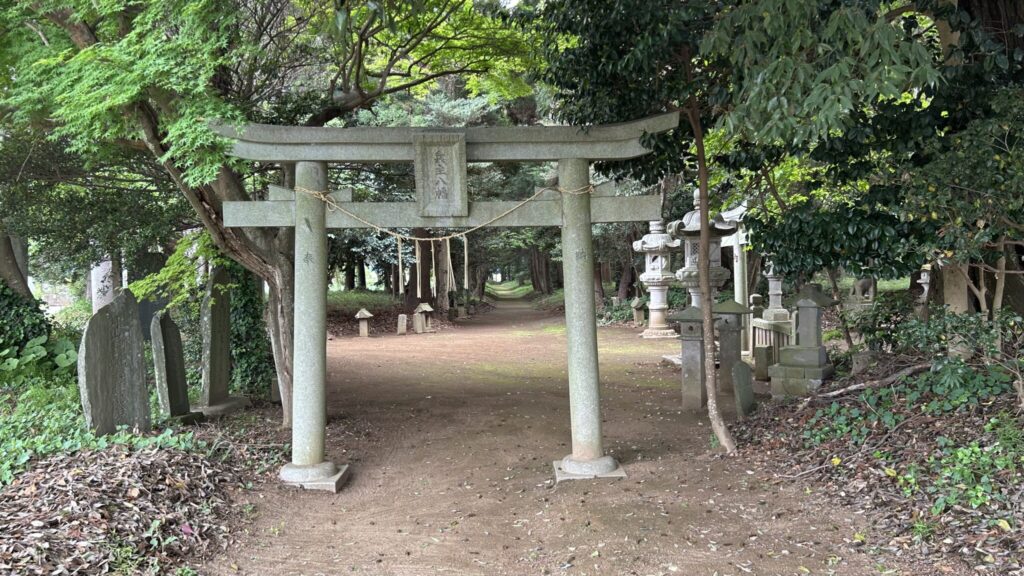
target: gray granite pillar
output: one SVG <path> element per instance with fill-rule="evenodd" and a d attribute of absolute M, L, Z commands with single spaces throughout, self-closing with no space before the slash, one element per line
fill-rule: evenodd
<path fill-rule="evenodd" d="M 613 457 L 604 455 L 601 426 L 597 339 L 593 277 L 594 264 L 590 210 L 591 198 L 585 190 L 589 183 L 589 163 L 582 159 L 559 160 L 559 186 L 562 190 L 563 225 L 562 230 L 563 268 L 567 337 L 568 367 L 572 444 L 572 453 L 561 460 L 554 462 L 556 481 L 575 479 L 625 475 Z"/>
<path fill-rule="evenodd" d="M 741 349 L 742 318 L 751 312 L 746 307 L 734 301 L 728 301 L 714 304 L 713 310 L 718 319 L 717 326 L 719 334 L 719 355 L 720 369 L 718 373 L 718 390 L 722 392 L 733 392 L 733 368 L 736 364 L 741 362 Z"/>
<path fill-rule="evenodd" d="M 283 467 L 279 475 L 282 482 L 310 489 L 320 489 L 336 492 L 347 476 L 347 466 L 338 467 L 335 463 L 325 460 L 326 414 L 326 366 L 327 254 L 326 203 L 306 192 L 296 193 L 295 213 L 294 368 L 292 418 L 292 462 Z M 299 162 L 296 166 L 296 189 L 326 193 L 328 185 L 327 164 L 322 162 Z"/>

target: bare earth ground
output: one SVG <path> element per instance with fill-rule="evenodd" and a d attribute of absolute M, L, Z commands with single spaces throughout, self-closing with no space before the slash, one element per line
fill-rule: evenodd
<path fill-rule="evenodd" d="M 256 511 L 237 544 L 199 570 L 204 574 L 293 575 L 344 574 L 430 575 L 624 574 L 737 575 L 868 574 L 889 573 L 879 560 L 853 550 L 853 536 L 867 524 L 861 516 L 827 504 L 798 485 L 777 481 L 737 460 L 710 456 L 710 429 L 706 419 L 681 413 L 678 408 L 678 371 L 659 365 L 660 355 L 675 351 L 675 340 L 640 340 L 631 328 L 599 329 L 606 447 L 626 468 L 629 479 L 569 482 L 554 486 L 551 462 L 570 451 L 564 322 L 522 303 L 508 301 L 495 310 L 440 333 L 417 336 L 338 337 L 329 342 L 329 458 L 352 466 L 355 476 L 339 494 L 304 492 L 270 483 L 247 495 Z"/>

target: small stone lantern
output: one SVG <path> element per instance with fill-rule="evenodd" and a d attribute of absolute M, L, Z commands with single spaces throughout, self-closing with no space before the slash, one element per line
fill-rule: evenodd
<path fill-rule="evenodd" d="M 690 294 L 690 306 L 699 308 L 701 304 L 698 267 L 701 214 L 699 208 L 699 191 L 694 192 L 694 210 L 684 215 L 683 219 L 668 224 L 668 232 L 674 237 L 684 239 L 685 267 L 676 271 L 675 277 Z M 721 265 L 721 250 L 722 238 L 735 233 L 738 225 L 734 222 L 727 222 L 720 214 L 710 219 L 711 237 L 709 256 L 711 293 L 710 298 L 714 302 L 716 292 L 730 276 L 729 271 Z"/>
<path fill-rule="evenodd" d="M 705 385 L 705 360 L 703 336 L 703 313 L 699 308 L 687 307 L 668 316 L 667 320 L 671 322 L 677 322 L 680 328 L 682 381 L 682 404 L 685 411 L 701 412 L 707 403 L 707 395 Z"/>
<path fill-rule="evenodd" d="M 639 276 L 650 294 L 648 303 L 649 319 L 647 328 L 640 336 L 644 338 L 662 338 L 675 337 L 675 333 L 668 324 L 665 316 L 668 309 L 667 293 L 670 284 L 674 281 L 675 277 L 671 270 L 671 250 L 679 247 L 682 242 L 665 232 L 665 224 L 661 221 L 651 221 L 649 224 L 650 232 L 633 243 L 633 250 L 645 254 L 645 271 Z"/>
<path fill-rule="evenodd" d="M 369 337 L 369 319 L 374 316 L 364 308 L 363 308 L 358 311 L 355 317 L 359 322 L 359 336 L 364 338 Z"/>
<path fill-rule="evenodd" d="M 429 304 L 424 302 L 419 304 L 414 310 L 414 314 L 413 321 L 414 331 L 418 334 L 429 331 L 431 331 L 431 320 L 433 309 Z"/>

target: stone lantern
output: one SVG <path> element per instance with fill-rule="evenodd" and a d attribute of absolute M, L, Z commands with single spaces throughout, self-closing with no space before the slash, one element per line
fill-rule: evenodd
<path fill-rule="evenodd" d="M 685 267 L 675 272 L 675 277 L 690 294 L 690 306 L 699 308 L 701 304 L 698 269 L 701 214 L 699 208 L 699 191 L 694 192 L 694 210 L 686 214 L 681 220 L 668 224 L 668 231 L 673 237 L 682 239 L 684 243 Z M 719 215 L 710 219 L 711 239 L 709 252 L 710 260 L 710 282 L 712 290 L 711 298 L 713 302 L 716 293 L 730 276 L 729 271 L 721 265 L 721 252 L 722 238 L 735 233 L 738 225 L 734 222 L 728 222 Z"/>
<path fill-rule="evenodd" d="M 665 232 L 665 224 L 661 221 L 651 221 L 649 224 L 650 232 L 633 243 L 633 251 L 645 253 L 645 271 L 639 276 L 649 293 L 649 300 L 648 304 L 649 316 L 647 327 L 640 336 L 644 338 L 664 338 L 675 337 L 675 333 L 668 324 L 666 317 L 668 306 L 667 296 L 669 285 L 674 281 L 675 277 L 671 270 L 671 250 L 679 247 L 682 242 Z"/>
<path fill-rule="evenodd" d="M 680 323 L 682 387 L 682 401 L 683 409 L 694 412 L 700 412 L 707 403 L 707 395 L 705 385 L 705 358 L 703 338 L 703 315 L 700 309 L 692 307 L 687 307 L 668 316 L 667 320 Z"/>
<path fill-rule="evenodd" d="M 768 282 L 768 294 L 769 298 L 768 307 L 763 311 L 762 316 L 764 320 L 776 322 L 788 321 L 790 318 L 790 312 L 783 304 L 783 276 L 776 273 L 775 268 L 773 263 L 769 262 L 765 276 Z"/>
<path fill-rule="evenodd" d="M 359 322 L 359 337 L 369 337 L 369 331 L 368 320 L 374 316 L 364 308 L 363 308 L 358 311 L 355 317 Z"/>

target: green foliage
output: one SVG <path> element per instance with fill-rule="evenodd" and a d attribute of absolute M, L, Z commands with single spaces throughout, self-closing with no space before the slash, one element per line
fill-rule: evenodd
<path fill-rule="evenodd" d="M 29 341 L 42 336 L 44 340 L 50 329 L 49 321 L 37 302 L 29 299 L 15 292 L 4 283 L 0 281 L 0 349 L 13 347 L 20 348 Z"/>
<path fill-rule="evenodd" d="M 169 307 L 176 307 L 199 298 L 205 288 L 205 282 L 196 280 L 207 266 L 226 265 L 231 261 L 225 258 L 218 250 L 208 232 L 204 231 L 195 231 L 182 236 L 163 268 L 158 272 L 131 283 L 129 288 L 138 300 L 148 299 L 167 298 Z"/>
<path fill-rule="evenodd" d="M 66 330 L 81 332 L 92 315 L 92 306 L 90 301 L 84 298 L 77 298 L 69 305 L 63 308 L 54 314 L 53 322 L 55 326 L 59 326 Z"/>
<path fill-rule="evenodd" d="M 75 371 L 76 355 L 73 344 L 66 340 L 45 341 L 45 336 L 32 341 L 18 353 L 8 350 L 0 354 L 0 486 L 10 483 L 16 475 L 27 467 L 32 459 L 56 453 L 68 453 L 87 448 L 101 449 L 112 444 L 125 444 L 138 448 L 175 447 L 189 450 L 195 443 L 191 433 L 180 434 L 168 429 L 157 435 L 139 436 L 124 430 L 99 438 L 84 425 Z"/>
<path fill-rule="evenodd" d="M 800 144 L 829 138 L 832 132 L 850 127 L 852 114 L 861 107 L 885 100 L 902 98 L 903 93 L 938 83 L 941 76 L 928 43 L 919 41 L 916 26 L 907 26 L 906 18 L 888 18 L 889 4 L 881 2 L 796 2 L 789 0 L 761 0 L 757 2 L 729 2 L 701 44 L 702 54 L 712 60 L 726 60 L 734 87 L 730 93 L 729 110 L 720 121 L 727 132 L 770 145 L 779 142 Z"/>
<path fill-rule="evenodd" d="M 276 379 L 271 346 L 263 313 L 265 307 L 260 283 L 240 266 L 236 264 L 229 266 L 233 277 L 237 280 L 231 291 L 231 340 L 232 376 L 231 387 L 235 391 L 243 394 L 266 397 L 269 393 L 269 388 Z"/>

